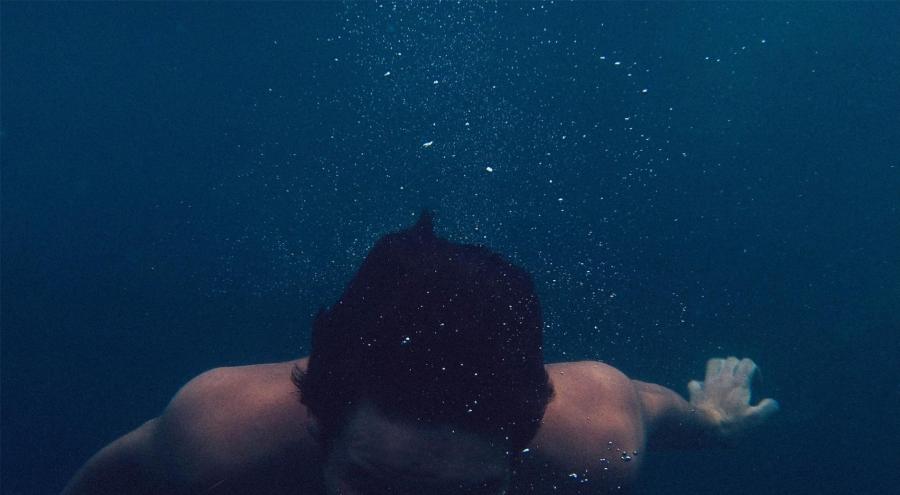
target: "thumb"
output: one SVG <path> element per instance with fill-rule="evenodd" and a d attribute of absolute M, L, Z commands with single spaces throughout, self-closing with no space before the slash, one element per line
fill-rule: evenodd
<path fill-rule="evenodd" d="M 781 408 L 776 400 L 767 398 L 763 400 L 756 406 L 752 406 L 748 409 L 747 416 L 753 418 L 757 424 L 763 422 L 778 411 Z"/>

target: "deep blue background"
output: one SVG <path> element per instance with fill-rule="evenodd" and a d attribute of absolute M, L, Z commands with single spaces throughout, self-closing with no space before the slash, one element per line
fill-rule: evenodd
<path fill-rule="evenodd" d="M 756 358 L 764 372 L 760 393 L 780 399 L 784 412 L 735 451 L 664 453 L 650 457 L 642 484 L 645 493 L 885 493 L 899 485 L 900 335 L 900 4 L 417 4 L 38 4 L 2 3 L 2 129 L 2 493 L 55 494 L 90 453 L 159 412 L 179 386 L 199 372 L 217 366 L 289 359 L 308 352 L 309 318 L 320 305 L 332 303 L 377 236 L 409 224 L 422 206 L 435 209 L 440 233 L 455 240 L 488 244 L 533 272 L 545 304 L 548 360 L 599 359 L 682 392 L 688 379 L 701 378 L 706 357 L 734 354 Z"/>

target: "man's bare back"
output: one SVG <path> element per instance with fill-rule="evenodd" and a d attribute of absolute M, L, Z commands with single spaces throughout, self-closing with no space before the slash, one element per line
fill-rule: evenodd
<path fill-rule="evenodd" d="M 631 486 L 648 447 L 699 446 L 734 437 L 775 412 L 778 404 L 768 399 L 750 406 L 750 383 L 757 366 L 749 359 L 711 359 L 703 382 L 689 383 L 690 403 L 667 388 L 632 380 L 612 367 L 594 361 L 544 365 L 542 312 L 531 275 L 484 247 L 459 244 L 435 236 L 432 213 L 424 211 L 414 226 L 379 238 L 337 302 L 312 320 L 312 357 L 291 362 L 217 369 L 199 375 L 178 392 L 162 414 L 101 450 L 75 476 L 64 494 L 190 494 L 435 495 L 491 495 L 531 493 L 617 493 Z"/>
<path fill-rule="evenodd" d="M 307 359 L 280 363 L 215 369 L 194 378 L 177 393 L 163 414 L 100 451 L 76 476 L 64 493 L 207 493 L 322 494 L 322 458 L 314 432 L 314 422 L 298 399 L 298 392 L 290 377 L 295 364 L 304 370 Z M 711 384 L 727 371 L 729 383 L 721 383 L 723 391 L 748 388 L 745 408 L 712 397 L 716 390 L 708 385 L 696 402 L 709 401 L 712 407 L 697 409 L 669 389 L 632 380 L 611 366 L 589 361 L 546 365 L 555 392 L 539 429 L 513 473 L 507 493 L 604 493 L 627 489 L 635 479 L 650 436 L 690 439 L 758 422 L 778 408 L 772 401 L 749 407 L 749 380 L 755 368 L 751 360 L 710 360 L 706 384 Z M 698 382 L 691 382 L 692 396 L 697 389 Z"/>

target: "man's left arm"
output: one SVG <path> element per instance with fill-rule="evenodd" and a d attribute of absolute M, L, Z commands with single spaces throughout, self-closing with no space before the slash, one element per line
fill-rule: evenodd
<path fill-rule="evenodd" d="M 757 372 L 757 367 L 753 360 L 730 357 L 726 359 L 710 359 L 707 364 L 706 378 L 703 382 L 691 381 L 688 385 L 690 401 L 686 400 L 670 389 L 658 385 L 632 380 L 640 399 L 645 426 L 648 433 L 648 449 L 680 449 L 730 445 L 738 438 L 767 419 L 778 410 L 778 403 L 772 399 L 765 399 L 756 405 L 750 405 L 752 376 Z"/>

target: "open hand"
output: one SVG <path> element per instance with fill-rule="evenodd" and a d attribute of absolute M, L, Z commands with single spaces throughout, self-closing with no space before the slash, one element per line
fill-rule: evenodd
<path fill-rule="evenodd" d="M 719 434 L 726 438 L 733 438 L 763 422 L 780 408 L 774 399 L 764 399 L 755 406 L 750 406 L 751 394 L 751 382 L 758 366 L 750 359 L 739 359 L 733 356 L 726 359 L 715 358 L 708 360 L 705 380 L 701 382 L 694 380 L 688 383 L 691 405 L 708 417 Z"/>

